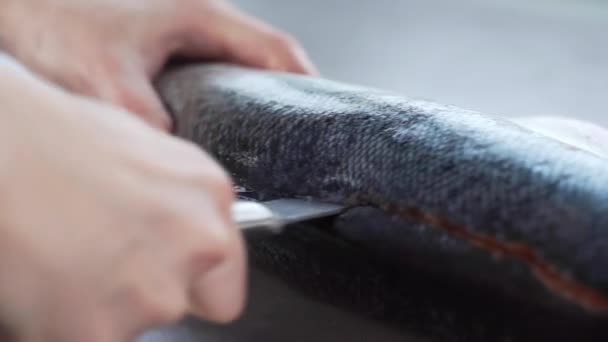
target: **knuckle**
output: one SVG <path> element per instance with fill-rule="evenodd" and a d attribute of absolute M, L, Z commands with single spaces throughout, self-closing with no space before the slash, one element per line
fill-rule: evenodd
<path fill-rule="evenodd" d="M 171 132 L 173 129 L 173 123 L 169 115 L 165 112 L 161 110 L 151 109 L 139 109 L 135 108 L 134 113 L 137 115 L 152 127 L 158 129 L 163 132 Z"/>
<path fill-rule="evenodd" d="M 132 288 L 129 294 L 129 300 L 134 306 L 137 312 L 145 323 L 150 326 L 157 326 L 175 322 L 182 318 L 186 315 L 188 308 L 185 298 L 185 294 L 177 291 L 149 291 L 147 287 L 140 286 Z"/>
<path fill-rule="evenodd" d="M 220 190 L 230 188 L 231 181 L 226 171 L 218 164 L 209 157 L 207 156 L 203 162 L 199 166 L 201 170 L 200 174 L 207 180 L 211 183 L 217 185 L 216 189 Z"/>
<path fill-rule="evenodd" d="M 182 219 L 182 215 L 179 211 L 176 206 L 168 205 L 166 199 L 158 198 L 152 196 L 146 199 L 146 203 L 144 205 L 144 217 L 146 222 L 146 226 L 159 228 L 166 227 L 172 228 L 181 224 Z"/>
<path fill-rule="evenodd" d="M 113 101 L 127 110 L 133 113 L 142 117 L 150 116 L 150 106 L 147 100 L 143 98 L 133 90 L 122 84 L 117 84 L 113 86 L 112 96 L 114 97 Z"/>
<path fill-rule="evenodd" d="M 173 129 L 173 123 L 170 117 L 163 112 L 156 112 L 157 114 L 153 116 L 149 119 L 147 121 L 154 127 L 164 132 L 171 132 Z"/>
<path fill-rule="evenodd" d="M 216 311 L 210 319 L 215 322 L 221 324 L 228 324 L 233 322 L 238 319 L 241 315 L 244 309 L 244 304 L 238 306 L 234 306 Z"/>
<path fill-rule="evenodd" d="M 153 96 L 147 96 L 139 94 L 135 91 L 126 88 L 121 90 L 119 87 L 117 95 L 116 103 L 140 118 L 150 125 L 165 132 L 169 132 L 172 125 L 172 121 L 169 115 L 165 110 L 163 106 L 158 104 L 158 100 Z"/>
<path fill-rule="evenodd" d="M 296 49 L 298 44 L 295 38 L 289 34 L 281 32 L 277 32 L 270 34 L 269 39 L 270 44 L 276 49 L 288 51 Z"/>
<path fill-rule="evenodd" d="M 207 271 L 223 264 L 235 258 L 237 258 L 242 254 L 239 236 L 236 231 L 220 220 L 215 220 L 216 224 L 205 223 L 206 226 L 192 227 L 198 230 L 197 243 L 192 255 L 193 267 L 199 271 Z"/>
<path fill-rule="evenodd" d="M 232 182 L 228 176 L 224 171 L 220 170 L 209 180 L 216 200 L 221 210 L 227 210 L 232 202 L 234 198 L 233 187 Z"/>
<path fill-rule="evenodd" d="M 245 267 L 241 267 L 240 271 L 233 266 L 238 263 L 246 264 L 243 256 L 239 259 L 231 260 L 230 264 L 221 265 L 221 269 L 208 270 L 209 275 L 204 272 L 198 273 L 197 283 L 199 286 L 193 287 L 192 297 L 192 313 L 206 320 L 218 323 L 229 323 L 239 318 L 245 308 L 247 293 L 247 285 Z M 230 270 L 230 273 L 225 271 Z"/>
<path fill-rule="evenodd" d="M 143 198 L 142 209 L 144 224 L 158 233 L 176 237 L 180 234 L 197 238 L 197 240 L 204 239 L 211 241 L 219 245 L 223 241 L 227 239 L 226 235 L 229 230 L 227 219 L 229 217 L 234 196 L 231 183 L 229 179 L 222 170 L 211 170 L 216 167 L 207 165 L 208 166 L 193 166 L 197 169 L 201 167 L 201 171 L 195 171 L 190 168 L 186 171 L 186 175 L 178 176 L 188 178 L 178 188 L 184 198 L 169 198 L 161 193 L 151 193 Z"/>
<path fill-rule="evenodd" d="M 229 228 L 218 220 L 217 223 L 212 226 L 207 223 L 207 229 L 201 229 L 201 226 L 193 228 L 198 230 L 200 245 L 195 255 L 196 260 L 205 261 L 201 264 L 212 265 L 220 264 L 228 260 L 233 253 L 234 248 L 233 235 L 234 235 Z"/>
<path fill-rule="evenodd" d="M 172 303 L 167 303 L 163 305 L 155 305 L 152 303 L 148 308 L 147 315 L 151 324 L 156 325 L 162 325 L 175 322 L 183 318 L 186 314 L 186 307 L 178 304 Z"/>
<path fill-rule="evenodd" d="M 233 183 L 231 178 L 227 172 L 216 162 L 204 152 L 199 149 L 197 152 L 203 156 L 194 168 L 193 172 L 195 175 L 196 183 L 209 192 L 215 201 L 217 201 L 219 205 L 223 210 L 232 200 L 233 196 Z"/>
<path fill-rule="evenodd" d="M 83 72 L 76 72 L 74 73 L 68 74 L 61 76 L 58 82 L 60 84 L 67 90 L 84 96 L 95 97 L 99 97 L 100 95 L 94 82 L 89 75 Z"/>

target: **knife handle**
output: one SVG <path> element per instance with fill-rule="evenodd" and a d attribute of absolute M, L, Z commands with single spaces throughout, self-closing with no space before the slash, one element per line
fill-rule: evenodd
<path fill-rule="evenodd" d="M 268 208 L 262 204 L 256 202 L 239 200 L 232 206 L 232 214 L 233 218 L 240 230 L 263 229 L 269 230 L 273 232 L 280 232 L 284 225 L 281 219 Z"/>

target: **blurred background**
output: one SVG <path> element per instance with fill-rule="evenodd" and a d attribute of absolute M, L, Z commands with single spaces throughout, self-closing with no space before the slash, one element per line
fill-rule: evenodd
<path fill-rule="evenodd" d="M 608 97 L 608 1 L 594 0 L 301 0 L 234 0 L 239 6 L 296 36 L 303 44 L 325 77 L 333 79 L 397 91 L 407 96 L 427 99 L 493 114 L 513 116 L 552 115 L 576 117 L 608 126 L 608 116 L 604 99 Z"/>

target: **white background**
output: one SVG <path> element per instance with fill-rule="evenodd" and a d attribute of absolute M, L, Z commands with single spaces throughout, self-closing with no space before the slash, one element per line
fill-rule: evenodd
<path fill-rule="evenodd" d="M 608 1 L 575 0 L 277 0 L 235 0 L 241 7 L 290 32 L 301 40 L 326 77 L 338 80 L 395 90 L 408 96 L 423 98 L 499 115 L 518 116 L 547 114 L 578 117 L 608 126 Z"/>

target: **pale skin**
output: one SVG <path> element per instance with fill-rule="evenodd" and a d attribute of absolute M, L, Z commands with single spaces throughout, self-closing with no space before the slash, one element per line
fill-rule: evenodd
<path fill-rule="evenodd" d="M 172 125 L 150 82 L 170 55 L 178 55 L 201 59 L 213 59 L 255 67 L 298 73 L 315 74 L 316 70 L 302 49 L 292 37 L 242 12 L 224 0 L 0 0 L 0 48 L 9 52 L 36 73 L 73 92 L 98 98 L 122 106 L 139 115 L 155 127 L 166 129 Z"/>
<path fill-rule="evenodd" d="M 169 324 L 190 313 L 211 321 L 228 323 L 239 316 L 246 299 L 246 261 L 242 238 L 228 214 L 234 199 L 231 182 L 225 171 L 204 151 L 167 133 L 173 124 L 152 88 L 152 80 L 169 56 L 177 54 L 202 59 L 216 59 L 248 66 L 315 75 L 316 71 L 295 39 L 219 0 L 0 0 L 0 54 L 0 249 L 0 325 L 13 341 L 128 342 L 146 329 Z M 554 119 L 534 120 L 521 119 L 523 125 L 545 131 L 551 126 L 553 134 L 602 154 L 606 152 L 608 136 L 603 129 L 584 123 Z"/>
<path fill-rule="evenodd" d="M 245 259 L 240 236 L 229 215 L 232 200 L 230 182 L 223 170 L 199 149 L 150 127 L 124 110 L 70 94 L 8 63 L 0 65 L 0 96 L 2 123 L 0 127 L 0 187 L 2 207 L 0 211 L 0 268 L 4 277 L 0 287 L 0 320 L 19 341 L 127 341 L 147 328 L 171 322 L 188 312 L 198 313 L 204 319 L 222 322 L 230 321 L 238 315 L 243 305 Z"/>
<path fill-rule="evenodd" d="M 222 0 L 1 0 L 0 9 L 0 207 L 0 328 L 11 341 L 128 342 L 148 329 L 169 324 L 189 313 L 213 322 L 230 322 L 240 315 L 246 299 L 246 260 L 242 238 L 229 213 L 234 200 L 231 180 L 219 164 L 198 147 L 167 134 L 172 123 L 152 87 L 152 80 L 169 56 L 177 54 L 195 58 L 220 60 L 254 67 L 308 74 L 317 73 L 302 50 L 291 37 L 241 12 Z"/>

